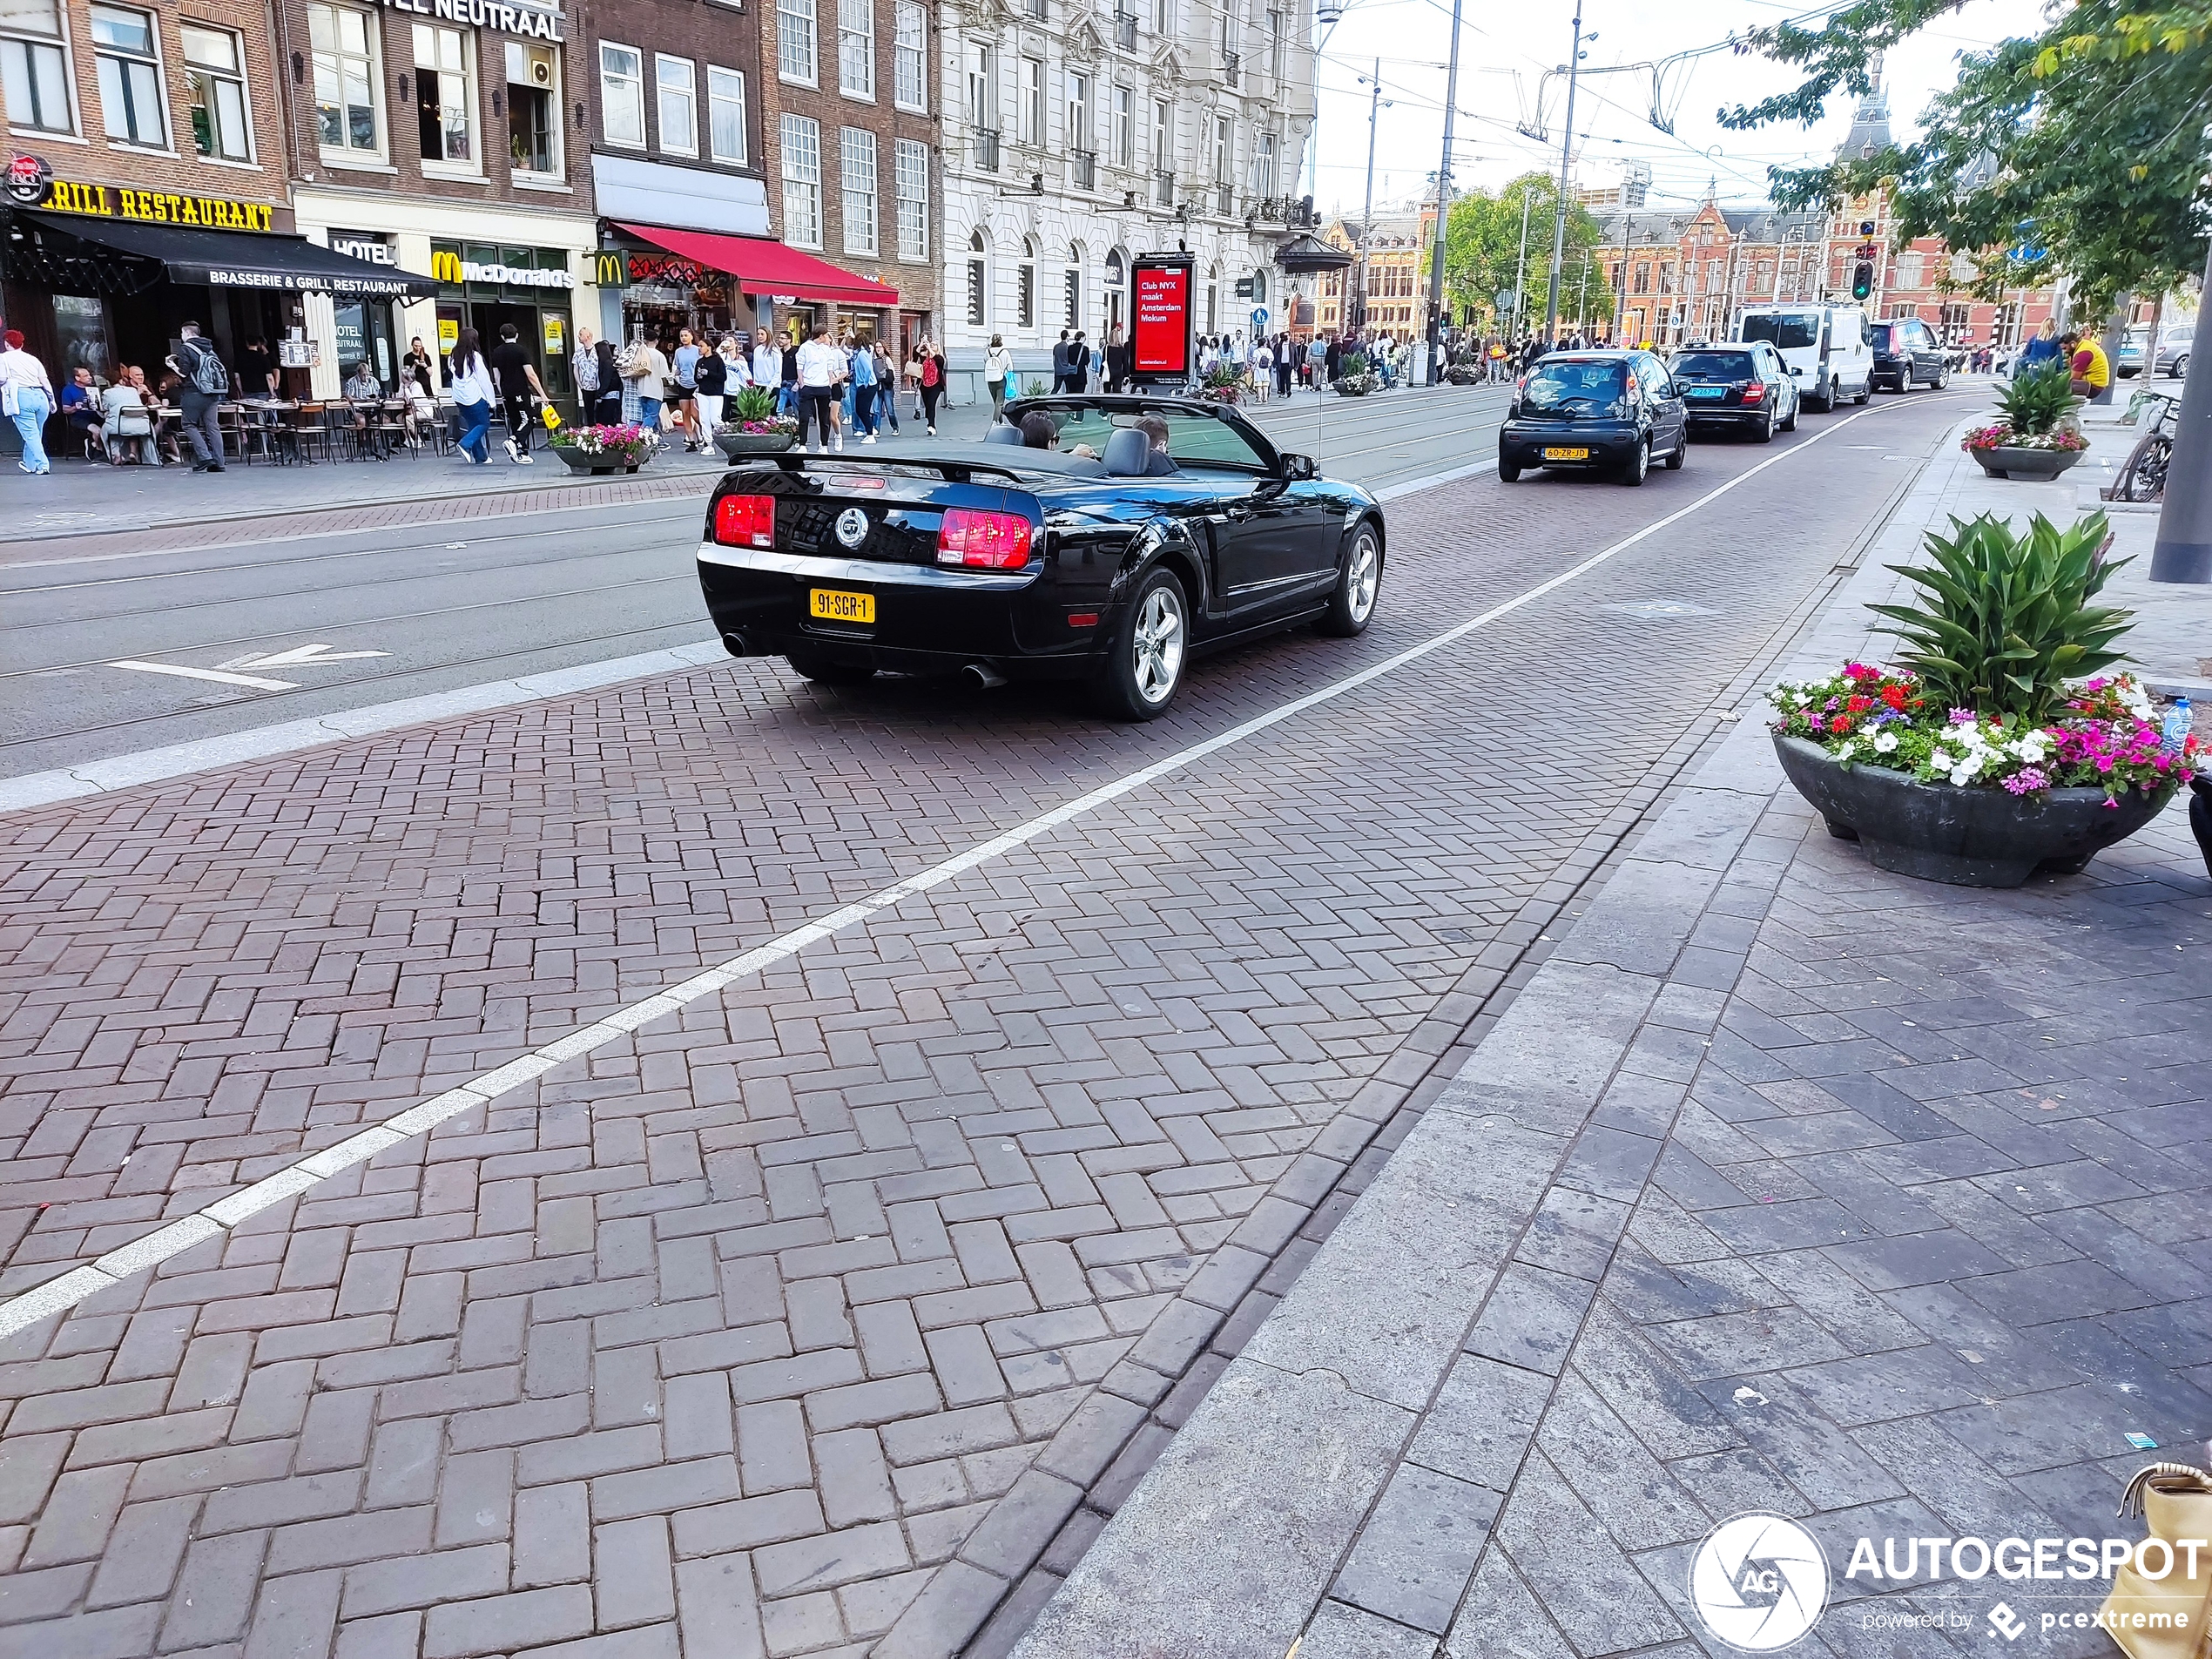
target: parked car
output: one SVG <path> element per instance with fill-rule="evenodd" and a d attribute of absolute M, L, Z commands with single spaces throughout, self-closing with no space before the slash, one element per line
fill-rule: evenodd
<path fill-rule="evenodd" d="M 2193 342 L 2194 321 L 2178 320 L 2162 324 L 2159 331 L 2157 374 L 2185 378 Z M 2149 325 L 2131 326 L 2125 333 L 2113 367 L 2121 377 L 2132 377 L 2141 371 L 2143 355 L 2148 346 Z"/>
<path fill-rule="evenodd" d="M 1499 438 L 1499 474 L 1504 482 L 1517 482 L 1523 471 L 1541 468 L 1613 473 L 1626 485 L 1642 484 L 1655 458 L 1678 470 L 1687 459 L 1688 432 L 1683 397 L 1666 366 L 1653 354 L 1645 351 L 1588 350 L 1554 354 L 1541 359 L 1520 381 Z"/>
<path fill-rule="evenodd" d="M 1786 366 L 1795 372 L 1806 408 L 1831 411 L 1847 396 L 1861 405 L 1868 401 L 1872 384 L 1872 359 L 1863 307 L 1799 304 L 1747 306 L 1738 315 L 1731 336 L 1737 343 L 1764 341 L 1774 347 Z"/>
<path fill-rule="evenodd" d="M 1363 631 L 1375 610 L 1386 549 L 1383 511 L 1359 487 L 1322 477 L 1310 457 L 1282 452 L 1231 407 L 1182 399 L 1099 395 L 1018 399 L 982 442 L 882 458 L 786 453 L 733 467 L 712 491 L 697 561 L 707 610 L 732 656 L 783 655 L 801 675 L 828 685 L 858 684 L 880 671 L 965 675 L 987 686 L 1017 678 L 1085 680 L 1110 715 L 1144 721 L 1169 708 L 1191 653 L 1312 621 L 1341 637 Z M 1019 424 L 1034 414 L 1057 428 L 1057 448 L 1024 448 Z M 1136 423 L 1154 416 L 1167 433 L 1164 452 Z"/>
<path fill-rule="evenodd" d="M 1918 381 L 1933 389 L 1943 389 L 1949 384 L 1950 367 L 1944 349 L 1926 324 L 1915 318 L 1898 318 L 1875 322 L 1869 329 L 1872 352 L 1872 382 L 1878 388 L 1906 392 Z"/>
<path fill-rule="evenodd" d="M 1773 347 L 1764 342 L 1683 352 L 1669 365 L 1684 401 L 1686 420 L 1691 430 L 1731 429 L 1770 443 L 1777 431 L 1794 431 L 1797 425 L 1800 400 L 1797 381 Z"/>

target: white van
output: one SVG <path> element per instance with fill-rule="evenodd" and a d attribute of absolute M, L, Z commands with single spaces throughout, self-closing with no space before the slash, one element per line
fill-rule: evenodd
<path fill-rule="evenodd" d="M 1863 307 L 1797 303 L 1747 306 L 1737 317 L 1732 338 L 1737 341 L 1771 342 L 1798 382 L 1801 397 L 1806 408 L 1831 411 L 1845 396 L 1863 405 L 1871 396 L 1873 359 Z"/>

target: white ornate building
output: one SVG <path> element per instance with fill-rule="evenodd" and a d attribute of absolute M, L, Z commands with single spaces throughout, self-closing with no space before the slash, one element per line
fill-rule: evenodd
<path fill-rule="evenodd" d="M 980 395 L 982 352 L 995 332 L 1012 348 L 1022 381 L 1049 376 L 1051 351 L 1062 327 L 1082 328 L 1096 353 L 1128 319 L 1130 259 L 1185 246 L 1196 257 L 1193 303 L 1197 333 L 1250 332 L 1254 307 L 1268 307 L 1271 327 L 1279 326 L 1281 273 L 1270 265 L 1275 246 L 1311 219 L 1299 185 L 1315 106 L 1311 0 L 944 0 L 940 17 L 943 96 L 943 341 L 955 396 Z"/>

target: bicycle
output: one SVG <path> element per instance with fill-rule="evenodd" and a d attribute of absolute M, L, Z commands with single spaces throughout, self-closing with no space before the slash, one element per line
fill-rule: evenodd
<path fill-rule="evenodd" d="M 2145 388 L 2131 399 L 2131 407 L 2140 401 L 2146 405 L 2155 404 L 2148 424 L 2122 465 L 2111 497 L 2114 501 L 2148 503 L 2161 501 L 2174 442 L 2168 427 L 2179 410 L 2180 398 Z"/>

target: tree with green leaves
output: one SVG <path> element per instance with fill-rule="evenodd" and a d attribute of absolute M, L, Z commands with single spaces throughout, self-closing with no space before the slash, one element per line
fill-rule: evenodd
<path fill-rule="evenodd" d="M 1495 195 L 1474 191 L 1454 200 L 1447 224 L 1444 287 L 1454 318 L 1482 320 L 1491 314 L 1501 293 L 1514 286 L 1521 247 L 1523 201 L 1527 202 L 1527 294 L 1521 304 L 1521 318 L 1541 323 L 1546 310 L 1552 229 L 1557 199 L 1557 180 L 1547 173 L 1532 172 L 1513 180 Z M 1615 303 L 1605 262 L 1595 257 L 1604 239 L 1597 219 L 1577 204 L 1569 212 L 1561 298 L 1561 323 L 1570 323 L 1577 314 L 1609 323 Z M 1499 310 L 1494 324 L 1503 327 L 1510 320 L 1510 307 Z"/>
<path fill-rule="evenodd" d="M 2212 205 L 2205 131 L 2212 118 L 2212 0 L 2183 0 L 2150 10 L 2122 0 L 2070 0 L 2054 8 L 2041 33 L 1960 55 L 1957 83 L 1931 104 L 1917 139 L 1811 169 L 1770 169 L 1777 205 L 1829 208 L 1889 185 L 1898 243 L 1932 234 L 1977 260 L 1982 295 L 2067 276 L 2080 313 L 2100 315 L 2121 293 L 2161 294 L 2204 268 Z M 1786 22 L 1749 32 L 1737 44 L 1802 71 L 1799 84 L 1757 104 L 1720 111 L 1723 125 L 1737 129 L 1820 118 L 1835 94 L 1867 95 L 1880 52 L 1955 10 L 1955 0 L 1858 0 L 1812 28 Z M 2007 249 L 2040 250 L 2033 262 L 2007 259 Z"/>

